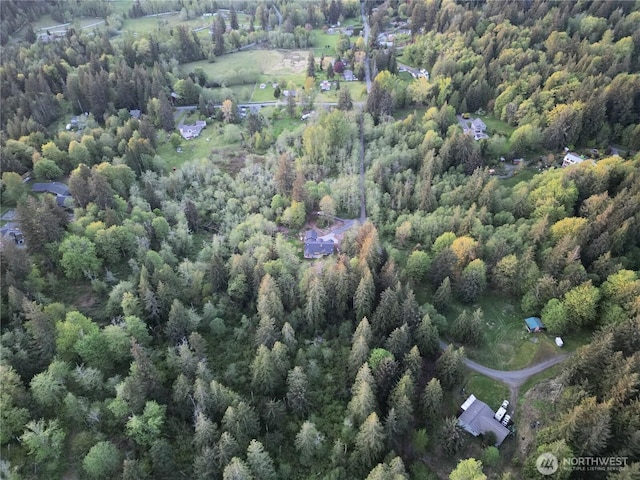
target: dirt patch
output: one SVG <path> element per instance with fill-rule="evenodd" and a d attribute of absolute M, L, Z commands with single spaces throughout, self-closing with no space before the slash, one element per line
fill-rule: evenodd
<path fill-rule="evenodd" d="M 268 62 L 264 62 L 262 66 L 265 74 L 302 73 L 306 71 L 308 52 L 304 51 L 299 51 L 279 50 L 277 51 L 272 51 Z"/>
<path fill-rule="evenodd" d="M 553 379 L 539 383 L 525 394 L 521 403 L 519 414 L 518 430 L 516 434 L 518 439 L 518 453 L 521 459 L 525 459 L 533 451 L 538 430 L 547 426 L 552 419 L 552 409 L 549 408 L 549 404 L 554 402 L 559 396 L 562 389 L 562 384 Z"/>
<path fill-rule="evenodd" d="M 85 311 L 91 309 L 95 305 L 96 301 L 95 297 L 92 291 L 90 290 L 85 292 L 76 298 L 76 305 Z"/>

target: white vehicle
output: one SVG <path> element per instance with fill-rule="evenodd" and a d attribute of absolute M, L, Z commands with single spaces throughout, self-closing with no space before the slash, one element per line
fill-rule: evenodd
<path fill-rule="evenodd" d="M 502 425 L 506 427 L 509 423 L 511 419 L 510 415 L 506 415 L 503 419 L 501 423 L 502 423 Z"/>
<path fill-rule="evenodd" d="M 501 406 L 501 407 L 506 409 L 507 407 L 508 409 L 509 402 L 508 400 L 504 400 Z"/>

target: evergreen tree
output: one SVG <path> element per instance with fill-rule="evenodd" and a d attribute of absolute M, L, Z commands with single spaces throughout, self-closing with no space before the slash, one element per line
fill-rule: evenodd
<path fill-rule="evenodd" d="M 447 417 L 445 420 L 440 432 L 441 438 L 441 443 L 443 450 L 447 455 L 452 456 L 459 452 L 463 444 L 463 439 L 458 422 L 456 417 Z"/>
<path fill-rule="evenodd" d="M 315 78 L 315 60 L 314 56 L 313 51 L 310 51 L 308 56 L 307 63 L 306 76 L 308 77 Z"/>
<path fill-rule="evenodd" d="M 441 312 L 446 312 L 449 308 L 452 299 L 451 282 L 449 277 L 446 277 L 442 282 L 436 291 L 434 295 L 433 302 L 434 306 Z"/>
<path fill-rule="evenodd" d="M 295 439 L 295 446 L 300 455 L 303 464 L 309 464 L 317 455 L 322 447 L 324 440 L 324 436 L 317 429 L 314 423 L 306 420 L 302 425 Z"/>
<path fill-rule="evenodd" d="M 380 458 L 384 450 L 384 431 L 377 414 L 372 411 L 360 427 L 355 440 L 355 450 L 354 454 L 358 464 L 359 463 L 368 469 Z"/>
<path fill-rule="evenodd" d="M 371 371 L 367 362 L 360 367 L 352 388 L 352 398 L 348 405 L 347 410 L 353 421 L 354 425 L 359 425 L 364 421 L 368 414 L 376 409 L 375 385 Z"/>
<path fill-rule="evenodd" d="M 232 30 L 238 30 L 239 28 L 236 10 L 235 9 L 233 3 L 232 3 L 230 7 L 230 26 Z"/>
<path fill-rule="evenodd" d="M 253 480 L 253 477 L 249 468 L 244 461 L 237 457 L 233 457 L 229 463 L 224 469 L 222 478 L 225 480 Z"/>
<path fill-rule="evenodd" d="M 438 329 L 433 323 L 429 315 L 430 314 L 425 314 L 417 328 L 416 333 L 416 340 L 422 356 L 427 357 L 434 357 L 440 350 Z"/>
<path fill-rule="evenodd" d="M 307 298 L 307 302 L 305 310 L 305 315 L 309 326 L 312 331 L 316 332 L 324 326 L 326 310 L 326 295 L 321 276 L 315 276 L 311 281 L 306 294 Z"/>
<path fill-rule="evenodd" d="M 461 380 L 462 376 L 462 372 L 464 356 L 464 348 L 456 349 L 450 345 L 442 354 L 436 363 L 436 375 L 439 379 L 445 388 L 451 388 Z"/>
<path fill-rule="evenodd" d="M 308 388 L 309 390 L 308 379 L 301 366 L 297 366 L 289 372 L 287 379 L 287 396 L 286 394 L 287 403 L 291 410 L 297 415 L 301 416 L 305 414 L 309 407 Z"/>
<path fill-rule="evenodd" d="M 258 441 L 254 439 L 250 443 L 247 449 L 247 463 L 255 479 L 266 480 L 275 480 L 277 476 L 271 456 L 264 450 L 264 446 Z"/>
<path fill-rule="evenodd" d="M 422 411 L 423 414 L 428 421 L 432 423 L 436 422 L 442 411 L 443 394 L 440 382 L 437 378 L 432 378 L 425 387 L 421 397 Z"/>

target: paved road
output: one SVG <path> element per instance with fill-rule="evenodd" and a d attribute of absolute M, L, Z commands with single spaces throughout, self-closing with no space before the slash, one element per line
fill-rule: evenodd
<path fill-rule="evenodd" d="M 532 376 L 537 374 L 567 359 L 571 355 L 567 354 L 562 354 L 526 368 L 518 370 L 506 371 L 493 369 L 482 365 L 469 359 L 465 358 L 464 364 L 472 370 L 499 381 L 501 381 L 512 388 L 518 388 Z M 440 345 L 442 349 L 446 349 L 449 345 L 440 339 Z"/>
<path fill-rule="evenodd" d="M 365 44 L 368 49 L 369 26 L 368 22 L 368 18 L 365 11 L 365 2 L 361 2 L 361 14 L 363 22 L 364 38 Z M 367 93 L 370 93 L 371 89 L 371 80 L 370 63 L 365 49 L 365 57 L 364 61 L 365 71 L 365 77 L 367 89 Z"/>

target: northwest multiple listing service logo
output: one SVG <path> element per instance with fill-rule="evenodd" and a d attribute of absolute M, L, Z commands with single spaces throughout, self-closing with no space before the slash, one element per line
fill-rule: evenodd
<path fill-rule="evenodd" d="M 551 475 L 555 473 L 558 469 L 559 464 L 558 460 L 556 456 L 550 453 L 543 453 L 537 458 L 536 465 L 537 470 L 543 475 Z"/>
<path fill-rule="evenodd" d="M 589 472 L 600 471 L 602 472 L 622 470 L 627 464 L 628 457 L 591 457 L 593 456 L 563 458 L 561 463 L 553 453 L 544 453 L 539 455 L 536 461 L 536 467 L 539 473 L 543 475 L 552 475 L 559 469 L 572 471 Z"/>

